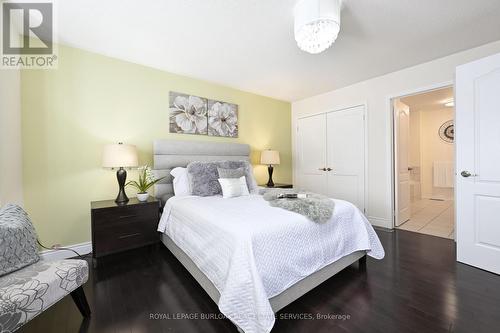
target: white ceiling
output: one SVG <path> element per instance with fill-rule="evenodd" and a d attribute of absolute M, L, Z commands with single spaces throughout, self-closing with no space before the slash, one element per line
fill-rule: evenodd
<path fill-rule="evenodd" d="M 402 102 L 410 107 L 410 111 L 430 111 L 441 110 L 445 108 L 444 104 L 452 100 L 454 96 L 452 87 L 447 88 L 439 89 L 428 92 L 413 95 L 401 98 L 401 102 Z"/>
<path fill-rule="evenodd" d="M 188 76 L 201 79 L 284 100 L 293 101 L 328 91 L 500 39 L 500 0 L 346 0 L 342 14 L 342 28 L 337 42 L 327 51 L 318 55 L 307 54 L 297 48 L 293 35 L 293 8 L 296 0 L 57 0 L 59 42 L 98 53 Z"/>

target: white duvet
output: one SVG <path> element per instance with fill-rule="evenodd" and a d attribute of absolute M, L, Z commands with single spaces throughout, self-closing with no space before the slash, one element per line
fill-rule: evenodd
<path fill-rule="evenodd" d="M 218 305 L 221 312 L 247 333 L 256 332 L 271 332 L 275 318 L 269 300 L 300 280 L 342 257 L 359 250 L 368 250 L 367 254 L 377 259 L 384 258 L 384 251 L 374 230 L 362 213 L 351 203 L 335 199 L 334 213 L 330 221 L 324 224 L 318 224 L 299 214 L 271 206 L 259 195 L 251 195 L 236 198 L 224 199 L 220 196 L 204 197 L 173 197 L 167 201 L 157 230 L 166 233 L 193 261 L 204 274 L 210 279 L 221 295 Z"/>

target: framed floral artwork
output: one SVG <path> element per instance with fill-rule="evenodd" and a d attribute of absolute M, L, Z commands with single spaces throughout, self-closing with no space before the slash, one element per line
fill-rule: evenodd
<path fill-rule="evenodd" d="M 208 136 L 233 137 L 238 137 L 238 105 L 214 100 L 208 100 Z"/>
<path fill-rule="evenodd" d="M 206 98 L 174 92 L 170 92 L 169 97 L 169 105 L 170 131 L 171 133 L 192 134 L 206 135 L 207 133 L 208 120 L 207 115 L 207 108 L 208 102 Z"/>
<path fill-rule="evenodd" d="M 175 92 L 169 92 L 169 127 L 170 133 L 188 134 L 192 134 L 238 138 L 238 105 L 191 95 Z"/>

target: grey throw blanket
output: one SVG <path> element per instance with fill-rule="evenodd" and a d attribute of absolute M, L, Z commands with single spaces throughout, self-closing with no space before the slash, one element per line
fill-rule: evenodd
<path fill-rule="evenodd" d="M 334 202 L 329 198 L 319 194 L 311 193 L 307 193 L 307 198 L 286 199 L 288 198 L 278 199 L 277 196 L 282 193 L 297 193 L 292 190 L 274 189 L 262 189 L 260 193 L 266 201 L 268 201 L 271 206 L 288 210 L 302 215 L 317 223 L 326 223 L 332 216 L 334 208 Z"/>

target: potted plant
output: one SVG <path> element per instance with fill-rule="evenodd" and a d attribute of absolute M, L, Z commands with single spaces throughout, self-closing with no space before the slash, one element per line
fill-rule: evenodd
<path fill-rule="evenodd" d="M 150 167 L 147 165 L 138 168 L 139 172 L 139 180 L 135 182 L 135 180 L 127 182 L 126 186 L 131 186 L 137 189 L 138 193 L 137 192 L 137 197 L 139 201 L 144 202 L 148 200 L 149 194 L 147 193 L 148 189 L 158 182 L 166 177 L 158 178 L 160 179 L 155 179 Z"/>

